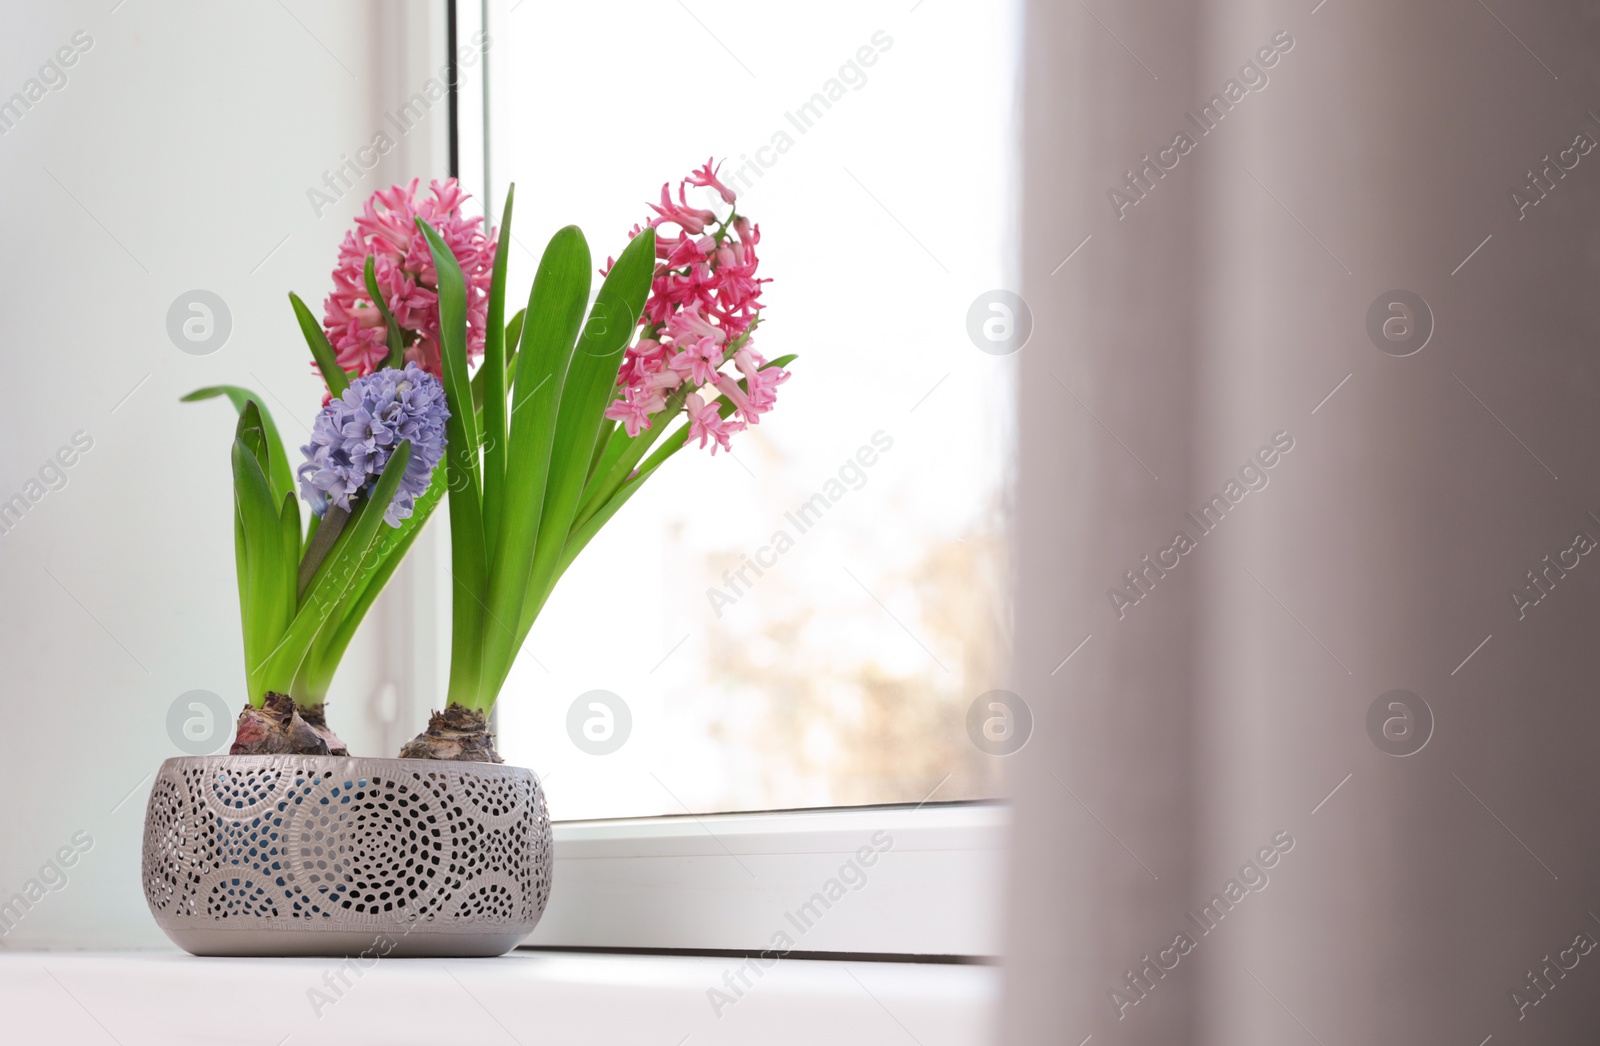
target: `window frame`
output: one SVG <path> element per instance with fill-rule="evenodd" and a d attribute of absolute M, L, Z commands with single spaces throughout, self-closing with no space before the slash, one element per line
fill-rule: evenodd
<path fill-rule="evenodd" d="M 930 802 L 910 804 L 555 822 L 551 904 L 524 947 L 662 952 L 827 954 L 940 961 L 993 961 L 1000 953 L 1000 894 L 1010 810 L 1001 800 Z M 472 187 L 492 217 L 504 192 L 496 180 L 487 126 L 497 79 L 494 27 L 509 17 L 512 0 L 450 2 L 458 49 L 484 33 L 488 42 L 475 63 L 458 62 L 451 132 L 456 176 Z M 418 542 L 419 579 L 397 590 L 413 635 L 436 640 L 414 644 L 417 683 L 442 682 L 448 663 L 446 620 L 429 598 L 449 591 L 448 553 L 436 525 L 431 542 Z M 412 687 L 419 698 L 428 687 Z"/>

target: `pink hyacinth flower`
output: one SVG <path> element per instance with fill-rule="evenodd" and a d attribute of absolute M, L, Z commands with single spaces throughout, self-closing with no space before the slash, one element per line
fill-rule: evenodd
<path fill-rule="evenodd" d="M 654 227 L 661 223 L 670 222 L 679 225 L 686 233 L 697 236 L 702 232 L 707 224 L 716 221 L 715 213 L 707 209 L 692 208 L 687 204 L 685 187 L 680 184 L 677 203 L 672 200 L 669 191 L 668 185 L 664 183 L 661 192 L 661 205 L 649 204 L 659 217 L 650 220 L 649 224 Z"/>
<path fill-rule="evenodd" d="M 705 336 L 670 358 L 669 367 L 696 386 L 713 382 L 717 375 L 717 368 L 722 364 L 722 350 L 712 337 Z"/>
<path fill-rule="evenodd" d="M 630 438 L 635 437 L 643 430 L 650 428 L 650 416 L 664 407 L 664 400 L 659 395 L 643 394 L 638 389 L 630 389 L 625 398 L 615 401 L 608 406 L 604 417 L 621 422 Z"/>
<path fill-rule="evenodd" d="M 713 187 L 719 192 L 725 203 L 732 204 L 736 203 L 736 193 L 717 178 L 717 172 L 720 168 L 720 164 L 713 168 L 712 159 L 708 158 L 706 164 L 701 168 L 690 174 L 687 179 L 688 183 L 700 187 Z"/>
<path fill-rule="evenodd" d="M 703 338 L 710 338 L 718 344 L 725 344 L 727 337 L 726 333 L 714 325 L 702 314 L 701 307 L 698 303 L 688 305 L 673 314 L 667 322 L 667 329 L 674 341 L 681 345 L 692 342 L 696 342 Z"/>
<path fill-rule="evenodd" d="M 485 233 L 482 218 L 464 218 L 459 209 L 468 197 L 453 179 L 430 183 L 431 197 L 418 198 L 419 179 L 406 186 L 396 185 L 373 194 L 342 243 L 333 277 L 334 288 L 325 301 L 323 326 L 341 366 L 361 377 L 380 367 L 388 356 L 387 329 L 364 284 L 364 269 L 368 256 L 374 259 L 374 279 L 406 342 L 404 360 L 416 362 L 436 377 L 442 377 L 435 271 L 430 247 L 414 226 L 419 216 L 436 229 L 460 265 L 467 288 L 468 356 L 473 359 L 482 354 L 487 318 L 487 302 L 496 248 L 493 229 Z"/>
<path fill-rule="evenodd" d="M 699 440 L 699 446 L 703 448 L 711 441 L 711 452 L 714 457 L 718 447 L 724 450 L 730 449 L 729 442 L 730 435 L 743 429 L 743 423 L 722 418 L 715 402 L 708 404 L 697 394 L 692 393 L 687 396 L 685 404 L 689 420 L 688 440 Z"/>
<path fill-rule="evenodd" d="M 606 415 L 622 425 L 631 438 L 652 425 L 652 419 L 671 403 L 683 402 L 688 418 L 687 437 L 714 452 L 728 448 L 730 435 L 753 424 L 776 403 L 776 387 L 790 376 L 780 368 L 761 369 L 767 361 L 749 346 L 750 334 L 760 317 L 762 286 L 770 280 L 757 275 L 760 227 L 735 212 L 720 220 L 713 211 L 687 205 L 686 187 L 712 188 L 731 207 L 738 195 L 718 177 L 719 167 L 710 159 L 678 184 L 675 200 L 669 184 L 664 186 L 647 225 L 658 232 L 655 243 L 657 262 L 639 324 L 645 329 L 639 343 L 625 352 L 616 377 L 617 395 Z M 694 390 L 715 387 L 734 407 L 728 419 Z M 733 357 L 739 377 L 721 371 L 731 345 L 739 348 Z M 669 224 L 677 227 L 677 236 L 660 235 Z"/>

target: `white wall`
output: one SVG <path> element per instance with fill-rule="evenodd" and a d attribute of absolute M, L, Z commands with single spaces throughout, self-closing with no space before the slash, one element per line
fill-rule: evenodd
<path fill-rule="evenodd" d="M 180 693 L 211 690 L 236 711 L 244 697 L 233 564 L 228 453 L 233 411 L 221 402 L 180 406 L 178 396 L 200 385 L 228 382 L 263 388 L 287 439 L 298 445 L 321 397 L 285 295 L 295 289 L 319 312 L 340 237 L 365 195 L 395 179 L 444 175 L 446 110 L 436 106 L 385 158 L 319 219 L 306 196 L 327 170 L 372 142 L 385 120 L 443 62 L 442 4 L 124 3 L 12 4 L 0 42 L 0 101 L 11 96 L 81 30 L 92 42 L 54 89 L 0 137 L 0 338 L 6 394 L 0 414 L 0 501 L 22 491 L 56 450 L 82 430 L 93 446 L 0 542 L 0 677 L 10 737 L 0 764 L 0 897 L 9 897 L 79 830 L 95 841 L 60 892 L 47 895 L 0 943 L 6 947 L 96 947 L 161 944 L 139 889 L 139 844 L 149 774 L 177 748 L 167 735 L 166 713 Z M 421 723 L 418 712 L 387 728 L 373 717 L 370 698 L 407 633 L 379 609 L 350 655 L 332 696 L 335 724 L 358 750 L 385 753 Z M 197 288 L 220 294 L 233 318 L 231 337 L 209 356 L 180 352 L 167 334 L 167 309 L 178 295 Z"/>

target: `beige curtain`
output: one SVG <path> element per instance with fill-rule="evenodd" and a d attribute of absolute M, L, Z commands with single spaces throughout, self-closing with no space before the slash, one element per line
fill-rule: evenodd
<path fill-rule="evenodd" d="M 1600 467 L 1595 461 L 1600 254 L 1600 25 L 1594 4 L 1511 2 L 1031 2 L 1026 10 L 1021 291 L 1036 325 L 1022 356 L 1017 687 L 1035 711 L 1035 737 L 1011 761 L 1016 803 L 1003 1042 L 1178 1044 L 1588 1042 L 1600 1025 L 1600 703 L 1600 556 Z"/>

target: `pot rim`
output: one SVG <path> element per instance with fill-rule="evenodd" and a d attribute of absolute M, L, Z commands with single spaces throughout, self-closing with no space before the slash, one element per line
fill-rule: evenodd
<path fill-rule="evenodd" d="M 365 774 L 385 769 L 394 774 L 406 774 L 418 772 L 443 772 L 449 774 L 473 774 L 492 777 L 527 777 L 532 779 L 536 787 L 540 785 L 539 776 L 532 769 L 511 764 L 420 759 L 406 759 L 356 755 L 344 756 L 293 754 L 233 755 L 223 753 L 203 756 L 173 756 L 162 760 L 161 769 L 208 769 L 215 768 L 246 769 L 250 768 L 339 769 L 358 763 Z"/>

